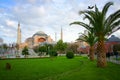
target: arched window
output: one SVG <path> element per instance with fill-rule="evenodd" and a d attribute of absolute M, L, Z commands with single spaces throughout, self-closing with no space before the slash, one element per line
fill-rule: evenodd
<path fill-rule="evenodd" d="M 45 42 L 47 40 L 44 38 L 38 38 L 38 42 Z"/>

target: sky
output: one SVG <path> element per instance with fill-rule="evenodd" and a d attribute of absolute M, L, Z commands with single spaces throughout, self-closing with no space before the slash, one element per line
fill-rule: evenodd
<path fill-rule="evenodd" d="M 101 10 L 105 4 L 106 3 L 110 1 L 113 1 L 114 3 L 115 4 L 110 7 L 107 15 L 108 15 L 114 12 L 119 9 L 120 9 L 120 0 L 0 0 L 0 39 L 1 37 L 4 41 L 4 43 L 15 43 L 17 40 L 17 34 L 18 22 L 20 22 L 21 29 L 22 33 L 22 42 L 24 42 L 26 38 L 31 37 L 32 37 L 32 35 L 39 31 L 42 31 L 51 36 L 54 41 L 55 39 L 55 32 L 57 35 L 57 42 L 60 38 L 60 36 L 61 26 L 63 30 L 63 38 L 64 42 L 74 42 L 79 36 L 78 32 L 79 33 L 83 33 L 85 29 L 83 27 L 76 25 L 71 25 L 73 26 L 68 25 L 72 22 L 77 21 L 82 21 L 88 23 L 87 21 L 83 20 L 83 16 L 78 14 L 78 12 L 82 10 L 86 10 L 88 7 L 96 4 L 99 9 Z M 118 37 L 120 37 L 120 30 L 112 34 L 116 35 Z"/>

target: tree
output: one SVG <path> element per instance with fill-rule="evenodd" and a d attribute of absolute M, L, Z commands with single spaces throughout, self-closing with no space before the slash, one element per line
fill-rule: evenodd
<path fill-rule="evenodd" d="M 3 46 L 3 49 L 7 50 L 8 49 L 8 45 L 6 44 L 1 45 Z"/>
<path fill-rule="evenodd" d="M 54 57 L 58 55 L 56 50 L 52 49 L 53 50 L 49 50 L 49 53 L 50 57 Z"/>
<path fill-rule="evenodd" d="M 90 47 L 89 51 L 90 59 L 92 62 L 94 59 L 94 53 L 95 53 L 94 49 L 94 45 L 97 41 L 98 38 L 95 36 L 93 32 L 88 32 L 88 34 L 87 35 L 83 34 L 82 33 L 82 37 L 80 37 L 76 40 L 79 40 L 84 41 L 88 43 Z"/>
<path fill-rule="evenodd" d="M 50 50 L 55 50 L 54 45 L 52 44 L 45 44 L 46 50 L 46 54 L 49 54 Z"/>
<path fill-rule="evenodd" d="M 5 52 L 6 53 L 8 49 L 9 48 L 7 44 L 2 44 L 1 47 L 1 51 L 3 54 L 3 56 Z"/>
<path fill-rule="evenodd" d="M 46 46 L 40 46 L 39 49 L 40 54 L 39 52 L 39 54 L 40 56 L 44 54 L 43 53 L 47 52 L 47 50 Z"/>
<path fill-rule="evenodd" d="M 106 15 L 108 10 L 111 5 L 113 5 L 113 2 L 110 2 L 106 3 L 102 10 L 103 11 L 99 11 L 99 10 L 95 4 L 95 8 L 94 12 L 93 10 L 88 11 L 90 10 L 80 11 L 80 14 L 84 14 L 85 18 L 84 16 L 84 19 L 88 19 L 90 23 L 91 26 L 89 26 L 89 24 L 87 24 L 83 22 L 76 21 L 76 22 L 71 23 L 71 25 L 73 24 L 77 24 L 82 26 L 91 32 L 91 30 L 93 30 L 95 35 L 96 36 L 98 37 L 97 50 L 97 66 L 100 67 L 105 67 L 107 66 L 106 55 L 104 41 L 105 37 L 110 35 L 114 32 L 120 29 L 119 24 L 120 26 L 120 9 L 115 12 L 112 14 L 110 14 L 107 18 Z"/>
<path fill-rule="evenodd" d="M 70 43 L 72 44 L 68 44 L 67 50 L 70 51 L 72 51 L 74 53 L 78 53 L 78 50 L 77 50 L 79 46 L 79 45 L 75 43 Z"/>
<path fill-rule="evenodd" d="M 26 55 L 25 56 L 26 59 L 27 55 L 29 55 L 28 48 L 27 49 L 26 45 L 22 51 L 22 55 Z"/>
<path fill-rule="evenodd" d="M 59 40 L 55 46 L 57 50 L 61 53 L 62 53 L 66 50 L 67 46 L 67 43 L 65 43 L 61 40 Z"/>

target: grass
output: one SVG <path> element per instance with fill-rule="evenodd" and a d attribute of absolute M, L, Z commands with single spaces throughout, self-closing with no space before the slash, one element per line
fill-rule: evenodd
<path fill-rule="evenodd" d="M 76 57 L 73 59 L 68 59 L 65 57 L 56 57 L 58 58 L 49 59 L 51 58 L 37 59 L 23 59 L 5 60 L 0 60 L 0 80 L 120 80 L 119 73 L 120 75 L 120 65 L 115 64 L 111 63 L 108 63 L 108 67 L 104 68 L 97 68 L 96 65 L 96 61 L 91 62 L 85 57 Z M 7 70 L 5 69 L 5 65 L 8 61 L 11 64 L 12 68 L 11 70 Z"/>

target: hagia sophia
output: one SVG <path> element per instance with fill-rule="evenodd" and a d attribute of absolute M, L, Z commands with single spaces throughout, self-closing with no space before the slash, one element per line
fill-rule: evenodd
<path fill-rule="evenodd" d="M 50 35 L 48 35 L 42 31 L 39 31 L 34 34 L 32 35 L 34 36 L 29 37 L 25 40 L 26 41 L 22 43 L 21 40 L 21 34 L 20 23 L 18 23 L 17 36 L 17 44 L 18 44 L 20 48 L 24 48 L 26 46 L 30 48 L 32 48 L 36 46 L 45 44 L 45 43 L 49 44 L 53 44 L 56 42 L 54 41 L 53 40 Z M 61 31 L 61 40 L 63 36 L 62 33 L 62 29 Z"/>
<path fill-rule="evenodd" d="M 53 43 L 53 39 L 49 36 L 43 32 L 41 31 L 39 31 L 34 34 L 33 35 L 33 36 L 26 39 L 25 42 L 26 44 L 27 42 L 28 47 L 37 46 L 40 44 L 42 45 L 44 43 Z"/>

